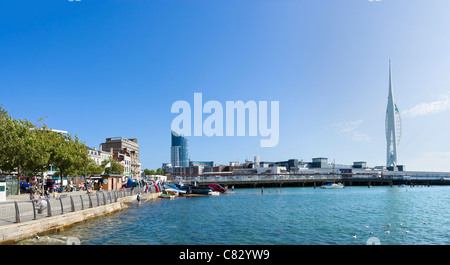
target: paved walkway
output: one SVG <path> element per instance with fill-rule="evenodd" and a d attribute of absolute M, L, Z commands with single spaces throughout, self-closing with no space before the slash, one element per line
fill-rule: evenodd
<path fill-rule="evenodd" d="M 16 201 L 23 200 L 29 200 L 30 198 L 30 193 L 22 193 L 19 195 L 11 195 L 7 196 L 6 200 L 9 201 L 13 201 L 18 200 Z M 58 196 L 63 195 L 71 196 L 76 195 L 82 195 L 87 194 L 87 191 L 76 191 L 72 192 L 66 192 L 58 193 Z M 34 194 L 36 200 L 39 196 L 39 194 Z M 54 197 L 53 193 L 50 193 L 50 197 Z M 98 191 L 94 191 L 94 193 L 96 192 Z"/>

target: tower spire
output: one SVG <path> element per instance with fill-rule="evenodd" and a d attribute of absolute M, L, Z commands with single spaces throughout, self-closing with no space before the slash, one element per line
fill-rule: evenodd
<path fill-rule="evenodd" d="M 400 114 L 397 107 L 395 103 L 393 89 L 392 77 L 391 60 L 389 60 L 389 88 L 387 108 L 386 115 L 386 129 L 387 151 L 387 159 L 386 166 L 394 169 L 397 165 L 397 147 L 399 143 L 401 135 L 401 121 Z"/>

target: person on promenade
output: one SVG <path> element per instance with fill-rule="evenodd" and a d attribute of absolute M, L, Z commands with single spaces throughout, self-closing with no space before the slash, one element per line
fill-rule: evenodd
<path fill-rule="evenodd" d="M 49 199 L 50 197 L 50 189 L 48 186 L 47 188 L 44 192 L 46 198 Z"/>
<path fill-rule="evenodd" d="M 137 200 L 139 204 L 140 202 L 140 193 L 137 194 Z"/>
<path fill-rule="evenodd" d="M 33 201 L 34 199 L 34 194 L 35 193 L 31 192 L 29 198 L 30 196 L 30 200 Z"/>

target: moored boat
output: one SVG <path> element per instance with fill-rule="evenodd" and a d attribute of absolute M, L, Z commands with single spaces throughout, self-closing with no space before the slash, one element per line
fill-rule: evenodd
<path fill-rule="evenodd" d="M 176 197 L 176 194 L 172 191 L 167 191 L 164 193 L 162 193 L 158 196 L 161 198 L 167 199 L 171 199 Z"/>
<path fill-rule="evenodd" d="M 192 193 L 195 194 L 206 194 L 206 195 L 210 193 L 208 192 L 213 192 L 213 189 L 209 187 L 202 187 L 195 186 L 191 187 L 192 189 Z"/>
<path fill-rule="evenodd" d="M 335 184 L 337 183 L 329 183 L 325 185 L 322 185 L 321 188 L 324 189 L 339 189 L 344 188 L 344 185 L 341 183 Z"/>

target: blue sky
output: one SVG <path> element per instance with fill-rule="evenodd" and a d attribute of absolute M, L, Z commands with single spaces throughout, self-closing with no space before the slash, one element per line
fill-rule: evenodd
<path fill-rule="evenodd" d="M 384 0 L 377 2 L 362 0 L 213 0 L 151 0 L 85 0 L 74 2 L 61 0 L 43 1 L 0 0 L 0 103 L 15 118 L 26 118 L 32 121 L 44 116 L 48 126 L 76 134 L 90 146 L 96 147 L 108 137 L 138 138 L 142 167 L 155 169 L 170 160 L 170 125 L 177 115 L 170 112 L 172 103 L 181 99 L 193 104 L 194 92 L 202 92 L 204 101 L 215 100 L 225 105 L 225 101 L 280 101 L 280 144 L 271 148 L 260 148 L 260 137 L 190 137 L 190 156 L 192 160 L 213 160 L 217 163 L 249 159 L 258 154 L 262 161 L 276 161 L 296 158 L 309 161 L 314 157 L 325 157 L 340 164 L 350 164 L 354 161 L 365 161 L 372 166 L 386 164 L 385 116 L 388 88 L 388 65 L 391 58 L 395 98 L 402 115 L 403 132 L 397 161 L 411 170 L 450 171 L 450 120 L 450 21 L 448 17 L 450 2 L 446 0 Z"/>

